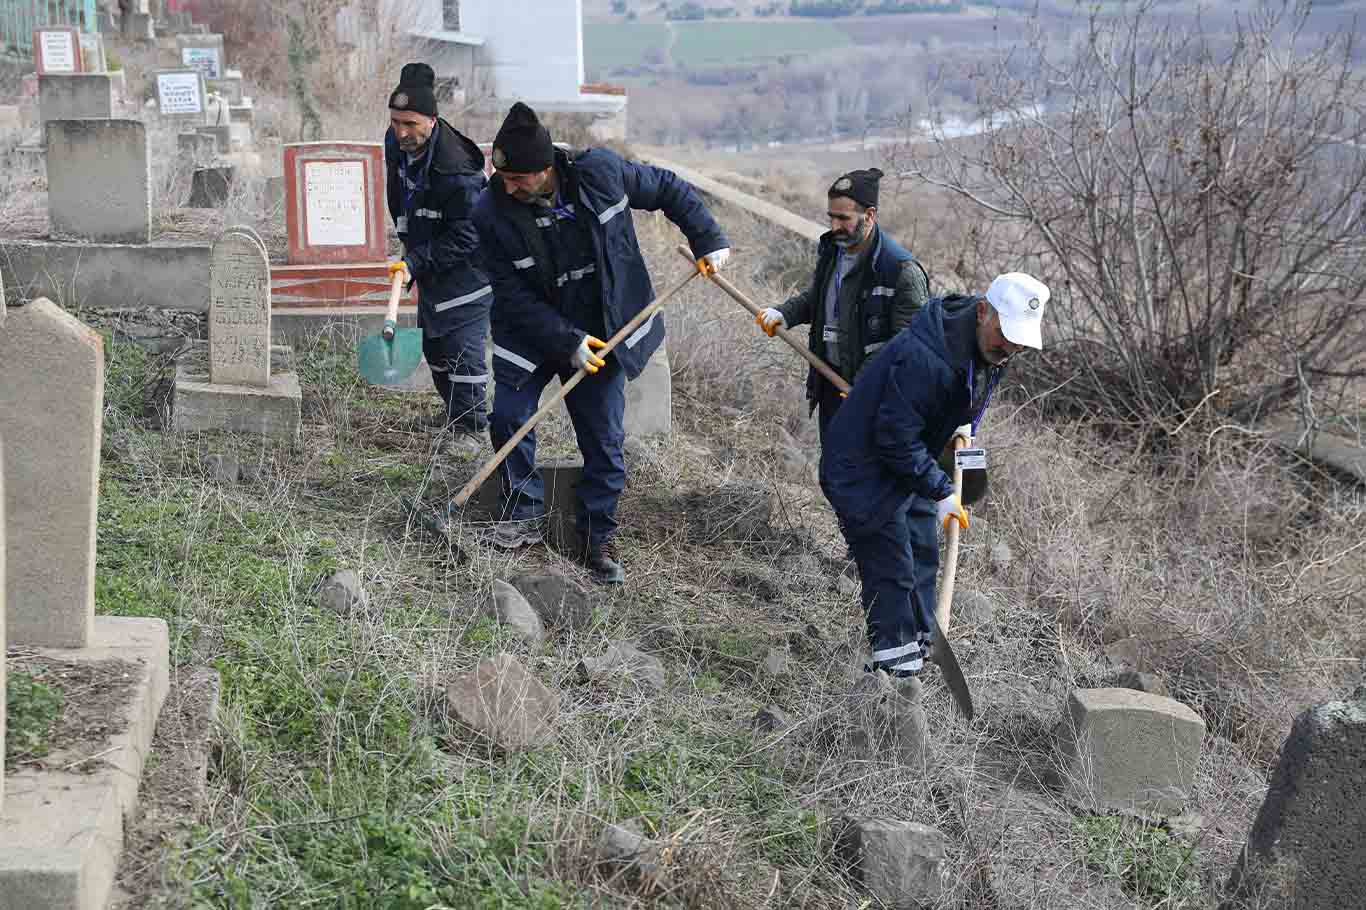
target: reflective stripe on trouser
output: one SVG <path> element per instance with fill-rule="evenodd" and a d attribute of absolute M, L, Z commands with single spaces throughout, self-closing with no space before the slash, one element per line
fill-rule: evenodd
<path fill-rule="evenodd" d="M 885 526 L 868 534 L 847 539 L 860 573 L 862 587 L 861 594 L 874 666 L 889 672 L 914 673 L 921 669 L 934 631 L 933 615 L 938 557 L 935 505 L 918 497 L 913 497 L 894 513 Z"/>
<path fill-rule="evenodd" d="M 485 357 L 485 336 L 488 324 L 487 311 L 474 306 L 467 317 L 458 322 L 450 332 L 438 337 L 429 337 L 424 331 L 423 352 L 432 373 L 434 384 L 445 405 L 447 421 L 460 420 L 481 424 L 487 411 L 486 396 L 488 373 Z"/>
<path fill-rule="evenodd" d="M 625 375 L 615 358 L 609 358 L 607 366 L 580 382 L 565 399 L 585 466 L 577 490 L 576 524 L 582 537 L 594 546 L 615 533 L 617 503 L 625 484 L 624 437 Z M 498 469 L 503 497 L 501 519 L 525 520 L 545 515 L 544 484 L 536 468 L 536 434 L 534 430 L 526 435 Z M 542 391 L 555 372 L 544 368 L 536 371 L 520 388 L 496 380 L 490 426 L 491 442 L 499 450 L 538 408 Z M 573 375 L 568 369 L 560 374 L 561 382 Z"/>

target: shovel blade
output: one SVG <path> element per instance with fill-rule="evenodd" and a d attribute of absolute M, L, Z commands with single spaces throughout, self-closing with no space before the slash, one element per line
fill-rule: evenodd
<path fill-rule="evenodd" d="M 399 329 L 392 340 L 385 340 L 381 335 L 369 336 L 361 341 L 357 348 L 358 371 L 364 380 L 375 385 L 389 385 L 406 381 L 422 360 L 422 335 L 420 329 Z"/>
<path fill-rule="evenodd" d="M 931 645 L 930 658 L 939 668 L 958 709 L 967 720 L 971 721 L 974 715 L 974 707 L 969 689 L 949 642 L 943 634 L 937 634 Z"/>

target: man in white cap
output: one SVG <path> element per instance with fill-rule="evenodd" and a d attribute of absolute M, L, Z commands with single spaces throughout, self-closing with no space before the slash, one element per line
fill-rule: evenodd
<path fill-rule="evenodd" d="M 1008 361 L 1023 350 L 1042 348 L 1041 322 L 1050 291 L 1042 282 L 1022 272 L 997 276 L 984 296 L 956 295 L 933 299 L 859 374 L 827 432 L 820 473 L 822 489 L 834 509 L 859 570 L 872 659 L 864 668 L 902 678 L 918 675 L 936 630 L 933 619 L 938 555 L 937 527 L 955 520 L 966 529 L 969 517 L 936 457 L 954 435 L 975 434 Z"/>

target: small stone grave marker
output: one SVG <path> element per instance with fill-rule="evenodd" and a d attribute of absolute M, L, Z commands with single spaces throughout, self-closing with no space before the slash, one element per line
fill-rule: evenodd
<path fill-rule="evenodd" d="M 74 27 L 36 29 L 33 33 L 34 56 L 37 75 L 59 74 L 70 74 L 82 72 L 79 33 Z"/>
<path fill-rule="evenodd" d="M 269 264 L 265 249 L 257 239 L 245 231 L 230 228 L 215 243 L 211 252 L 210 273 L 211 294 L 209 331 L 210 381 L 215 384 L 267 387 L 270 381 L 270 285 Z"/>
<path fill-rule="evenodd" d="M 207 34 L 205 35 L 185 35 L 177 36 L 177 42 L 180 54 L 181 63 L 185 66 L 201 71 L 206 79 L 219 79 L 223 71 L 223 39 L 221 35 Z"/>

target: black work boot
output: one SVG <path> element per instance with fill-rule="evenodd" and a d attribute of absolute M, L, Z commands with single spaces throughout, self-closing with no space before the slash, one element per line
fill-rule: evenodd
<path fill-rule="evenodd" d="M 583 562 L 592 574 L 595 581 L 602 584 L 624 584 L 625 574 L 618 557 L 614 541 L 609 539 L 595 546 L 589 546 L 584 553 Z"/>

